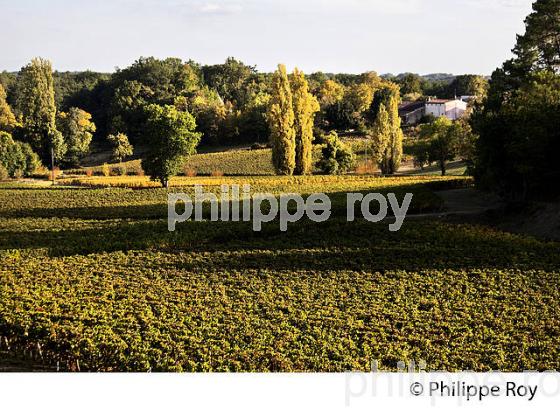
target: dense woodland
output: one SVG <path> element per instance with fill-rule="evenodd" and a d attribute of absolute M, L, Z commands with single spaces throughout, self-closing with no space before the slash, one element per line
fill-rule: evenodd
<path fill-rule="evenodd" d="M 231 57 L 219 65 L 204 65 L 175 58 L 164 59 L 140 58 L 130 66 L 109 74 L 89 72 L 67 73 L 53 72 L 50 61 L 35 59 L 17 73 L 0 73 L 0 129 L 4 149 L 12 158 L 3 165 L 10 176 L 29 175 L 39 160 L 50 166 L 53 162 L 64 167 L 77 167 L 93 145 L 112 151 L 116 162 L 141 152 L 146 173 L 164 183 L 177 172 L 180 163 L 200 145 L 236 145 L 253 143 L 268 144 L 273 150 L 273 161 L 278 174 L 308 174 L 312 168 L 310 153 L 313 142 L 324 146 L 320 167 L 326 173 L 339 173 L 348 170 L 353 156 L 332 131 L 354 132 L 370 139 L 372 156 L 382 174 L 393 174 L 398 170 L 403 154 L 403 135 L 413 138 L 408 146 L 418 165 L 438 162 L 444 175 L 446 162 L 458 156 L 467 160 L 479 184 L 513 198 L 523 198 L 557 191 L 546 188 L 560 175 L 553 159 L 559 147 L 560 63 L 560 3 L 556 0 L 539 0 L 533 4 L 534 11 L 527 19 L 527 33 L 519 38 L 514 50 L 515 57 L 493 73 L 491 81 L 476 75 L 453 76 L 444 74 L 424 76 L 409 73 L 380 76 L 373 71 L 360 74 L 303 73 L 297 69 L 289 74 L 281 64 L 275 73 L 260 73 L 253 67 Z M 461 95 L 473 95 L 470 120 L 452 123 L 443 119 L 426 119 L 425 124 L 413 130 L 403 130 L 398 114 L 399 102 L 421 100 L 431 96 L 449 98 Z"/>

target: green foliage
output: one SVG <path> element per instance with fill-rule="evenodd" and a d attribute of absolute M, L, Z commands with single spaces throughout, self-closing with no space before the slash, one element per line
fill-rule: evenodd
<path fill-rule="evenodd" d="M 272 147 L 272 158 L 274 167 L 279 175 L 292 175 L 295 169 L 296 163 L 296 133 L 294 127 L 294 115 L 292 94 L 285 66 L 280 64 L 272 79 L 272 87 L 270 103 L 267 117 L 271 133 L 270 140 Z"/>
<path fill-rule="evenodd" d="M 0 163 L 8 176 L 12 177 L 31 176 L 40 163 L 38 156 L 34 153 L 29 145 L 18 141 L 14 141 L 11 135 L 3 131 L 0 131 Z"/>
<path fill-rule="evenodd" d="M 368 111 L 367 116 L 373 124 L 372 135 L 373 133 L 374 150 L 377 154 L 379 162 L 380 168 L 383 174 L 394 174 L 400 167 L 403 151 L 403 133 L 401 127 L 401 120 L 398 113 L 398 108 L 400 101 L 400 95 L 399 86 L 391 83 L 387 83 L 376 92 L 372 103 Z"/>
<path fill-rule="evenodd" d="M 423 81 L 421 77 L 417 74 L 410 73 L 406 73 L 402 75 L 396 80 L 400 86 L 401 92 L 403 96 L 409 94 L 421 94 L 423 86 Z"/>
<path fill-rule="evenodd" d="M 196 125 L 194 117 L 187 112 L 178 111 L 175 107 L 170 105 L 160 106 L 153 104 L 146 108 L 147 121 L 142 141 L 150 148 L 142 158 L 142 168 L 152 179 L 160 181 L 163 186 L 167 186 L 170 177 L 176 175 L 187 157 L 194 153 L 200 140 L 200 134 L 195 132 Z"/>
<path fill-rule="evenodd" d="M 106 138 L 112 147 L 112 157 L 114 161 L 121 162 L 127 158 L 133 155 L 133 147 L 130 143 L 126 134 L 119 133 L 115 135 L 110 135 Z"/>
<path fill-rule="evenodd" d="M 232 114 L 232 108 L 230 104 L 226 105 L 220 97 L 217 92 L 207 87 L 204 87 L 196 92 L 189 100 L 184 97 L 178 97 L 175 102 L 175 106 L 182 111 L 190 112 L 195 117 L 197 125 L 197 131 L 201 132 L 203 142 L 210 145 L 229 142 L 231 135 L 227 135 L 227 125 L 228 119 Z"/>
<path fill-rule="evenodd" d="M 438 161 L 442 175 L 446 175 L 446 162 L 454 159 L 458 155 L 459 135 L 458 130 L 451 120 L 444 116 L 436 119 L 433 123 L 421 125 L 420 130 L 421 137 L 428 141 L 429 162 L 433 162 Z"/>
<path fill-rule="evenodd" d="M 167 190 L 95 189 L 0 189 L 0 332 L 13 351 L 40 349 L 44 361 L 70 370 L 95 371 L 284 371 L 316 372 L 371 371 L 371 360 L 379 360 L 382 369 L 395 370 L 398 361 L 425 360 L 432 371 L 502 371 L 543 370 L 560 367 L 560 349 L 557 342 L 560 319 L 560 292 L 557 286 L 560 245 L 480 227 L 433 221 L 407 221 L 399 233 L 390 233 L 386 223 L 372 224 L 361 220 L 347 224 L 345 211 L 322 224 L 300 222 L 281 235 L 276 224 L 266 225 L 261 233 L 253 232 L 249 223 L 187 222 L 170 235 L 165 221 L 156 218 L 166 215 Z M 415 194 L 411 207 L 422 213 L 417 201 L 428 179 L 315 176 L 249 179 L 256 192 L 320 192 L 324 186 L 336 205 L 336 192 L 411 192 Z M 207 180 L 204 188 L 219 193 L 219 183 L 243 183 L 247 178 Z"/>
<path fill-rule="evenodd" d="M 241 113 L 239 119 L 239 133 L 243 141 L 251 142 L 255 141 L 262 142 L 268 142 L 270 138 L 270 129 L 267 120 L 267 111 L 270 101 L 270 95 L 265 92 L 258 92 L 260 93 L 253 94 Z"/>
<path fill-rule="evenodd" d="M 1 181 L 5 180 L 9 178 L 9 174 L 5 167 L 0 163 L 0 181 Z"/>
<path fill-rule="evenodd" d="M 450 98 L 464 96 L 474 96 L 476 102 L 482 102 L 487 95 L 489 84 L 485 78 L 479 75 L 460 75 L 453 80 L 448 87 L 448 90 L 443 97 Z"/>
<path fill-rule="evenodd" d="M 55 71 L 53 74 L 54 81 L 55 101 L 58 111 L 64 111 L 68 110 L 72 107 L 78 107 L 83 108 L 86 106 L 91 106 L 95 109 L 95 102 L 91 99 L 94 89 L 101 84 L 108 81 L 111 76 L 110 74 L 98 73 L 87 70 L 83 72 L 61 72 Z"/>
<path fill-rule="evenodd" d="M 389 146 L 391 139 L 391 125 L 389 121 L 389 115 L 384 105 L 381 105 L 373 126 L 371 134 L 372 134 L 371 138 L 372 140 L 371 147 L 373 154 L 373 159 L 377 164 L 381 164 L 383 161 Z"/>
<path fill-rule="evenodd" d="M 514 51 L 516 57 L 513 63 L 526 73 L 535 70 L 557 71 L 560 67 L 560 47 L 558 46 L 560 42 L 560 3 L 556 0 L 537 0 L 532 4 L 533 12 L 525 19 L 526 30 L 524 35 L 519 36 Z"/>
<path fill-rule="evenodd" d="M 343 96 L 339 99 L 337 93 L 339 92 L 334 85 L 334 91 L 336 98 L 336 103 L 327 107 L 325 115 L 327 122 L 327 127 L 342 130 L 354 129 L 362 132 L 366 130 L 366 117 L 367 111 L 371 104 L 374 95 L 384 84 L 383 80 L 374 72 L 368 72 L 357 76 L 356 81 L 349 84 L 344 90 Z"/>
<path fill-rule="evenodd" d="M 493 73 L 489 91 L 483 107 L 476 110 L 472 121 L 473 127 L 480 136 L 478 140 L 475 165 L 475 174 L 478 185 L 495 191 L 510 199 L 523 200 L 534 198 L 553 198 L 560 193 L 557 182 L 560 175 L 557 165 L 557 154 L 560 149 L 560 94 L 560 76 L 557 71 L 560 66 L 560 50 L 557 45 L 560 34 L 560 2 L 548 0 L 537 0 L 533 5 L 533 12 L 526 20 L 526 34 L 518 37 L 514 59 L 507 61 Z"/>
<path fill-rule="evenodd" d="M 352 166 L 354 162 L 354 156 L 351 148 L 341 142 L 336 132 L 333 131 L 324 138 L 325 145 L 322 151 L 322 157 L 318 164 L 318 168 L 323 172 L 327 174 L 341 174 L 349 170 Z"/>
<path fill-rule="evenodd" d="M 230 57 L 222 64 L 202 67 L 202 71 L 205 82 L 210 88 L 214 89 L 223 100 L 233 103 L 237 108 L 241 108 L 248 104 L 254 92 L 258 92 L 259 88 L 259 81 L 254 67 L 246 65 L 232 57 Z"/>
<path fill-rule="evenodd" d="M 11 109 L 6 100 L 7 96 L 4 87 L 0 83 L 0 131 L 10 132 L 14 130 L 15 127 L 19 125 Z"/>
<path fill-rule="evenodd" d="M 180 96 L 187 96 L 195 92 L 200 86 L 200 68 L 192 62 L 185 63 L 176 58 L 169 58 L 162 60 L 150 57 L 148 58 L 141 58 L 127 68 L 118 71 L 112 76 L 110 86 L 108 91 L 111 96 L 110 105 L 109 123 L 108 127 L 110 133 L 126 133 L 133 144 L 140 142 L 143 129 L 146 121 L 145 114 L 145 109 L 149 104 L 168 105 L 173 104 L 176 98 Z"/>
<path fill-rule="evenodd" d="M 67 112 L 59 112 L 57 118 L 57 128 L 62 134 L 67 150 L 63 160 L 66 165 L 77 166 L 82 158 L 86 156 L 89 152 L 89 147 L 92 140 L 93 134 L 96 130 L 96 126 L 91 120 L 91 114 L 78 108 L 73 107 Z"/>
<path fill-rule="evenodd" d="M 51 156 L 51 150 L 53 150 L 55 159 L 59 160 L 63 158 L 67 149 L 63 136 L 56 128 L 56 109 L 54 97 L 53 80 L 51 62 L 41 59 L 33 59 L 30 64 L 22 68 L 18 76 L 18 90 L 16 107 L 23 119 L 23 135 L 24 141 L 29 143 L 34 151 L 38 153 L 43 161 L 50 164 Z"/>
<path fill-rule="evenodd" d="M 294 175 L 305 175 L 311 173 L 313 168 L 312 148 L 314 119 L 315 113 L 320 109 L 317 100 L 309 91 L 307 82 L 304 73 L 296 68 L 291 77 L 291 87 L 293 103 L 295 136 L 296 143 L 295 152 L 296 150 Z"/>

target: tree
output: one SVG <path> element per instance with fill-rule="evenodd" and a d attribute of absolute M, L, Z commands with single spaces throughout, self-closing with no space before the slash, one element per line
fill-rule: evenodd
<path fill-rule="evenodd" d="M 18 124 L 16 118 L 6 100 L 7 95 L 3 86 L 0 83 L 0 131 L 11 132 Z"/>
<path fill-rule="evenodd" d="M 290 85 L 285 66 L 280 64 L 272 79 L 270 104 L 267 117 L 271 133 L 272 157 L 274 166 L 278 174 L 283 175 L 292 175 L 295 169 L 296 163 L 296 134 L 294 126 L 294 115 L 292 95 Z"/>
<path fill-rule="evenodd" d="M 175 100 L 175 106 L 182 111 L 188 111 L 195 117 L 197 125 L 197 131 L 201 132 L 202 136 L 202 142 L 206 144 L 217 145 L 225 142 L 224 129 L 224 125 L 228 114 L 226 106 L 216 91 L 207 87 L 203 87 L 194 94 L 191 98 L 179 97 Z"/>
<path fill-rule="evenodd" d="M 112 147 L 112 157 L 114 161 L 118 162 L 122 162 L 128 157 L 133 156 L 133 147 L 130 143 L 126 134 L 120 133 L 114 135 L 110 135 L 106 138 Z"/>
<path fill-rule="evenodd" d="M 516 56 L 515 63 L 524 69 L 526 73 L 535 70 L 544 70 L 558 73 L 560 69 L 560 2 L 557 0 L 538 0 L 533 3 L 533 12 L 525 19 L 526 30 L 524 35 L 518 36 L 516 45 L 513 51 Z"/>
<path fill-rule="evenodd" d="M 457 129 L 449 119 L 445 116 L 437 118 L 433 123 L 420 125 L 420 134 L 421 138 L 428 141 L 428 148 L 429 162 L 438 162 L 442 176 L 446 176 L 447 162 L 455 159 L 458 152 L 459 136 Z"/>
<path fill-rule="evenodd" d="M 403 152 L 403 133 L 401 127 L 401 120 L 398 114 L 398 108 L 400 101 L 400 91 L 398 85 L 391 83 L 387 83 L 376 92 L 373 101 L 367 115 L 372 122 L 382 124 L 386 119 L 378 119 L 380 115 L 384 116 L 382 106 L 387 114 L 387 125 L 383 127 L 383 132 L 388 133 L 388 139 L 386 145 L 385 152 L 381 155 L 380 167 L 383 174 L 394 174 L 398 169 L 400 165 Z"/>
<path fill-rule="evenodd" d="M 312 154 L 313 129 L 315 113 L 320 109 L 317 100 L 309 91 L 307 82 L 304 73 L 296 68 L 291 77 L 291 85 L 294 116 L 294 122 L 296 146 L 295 166 L 294 173 L 297 175 L 305 175 L 311 173 L 313 164 Z"/>
<path fill-rule="evenodd" d="M 50 61 L 39 59 L 33 59 L 30 64 L 22 68 L 18 76 L 18 89 L 16 107 L 23 118 L 23 137 L 41 157 L 44 162 L 51 163 L 51 149 L 56 160 L 62 159 L 67 150 L 62 134 L 56 129 L 56 110 L 53 85 L 52 69 Z"/>
<path fill-rule="evenodd" d="M 371 144 L 373 159 L 377 164 L 382 164 L 389 146 L 391 135 L 391 125 L 389 121 L 389 115 L 384 105 L 381 105 L 376 119 L 375 120 L 371 134 L 372 144 Z"/>
<path fill-rule="evenodd" d="M 492 74 L 488 96 L 484 101 L 484 105 L 474 112 L 471 122 L 474 130 L 479 136 L 476 147 L 474 177 L 479 187 L 495 191 L 507 199 L 524 200 L 534 198 L 553 197 L 560 193 L 558 181 L 560 174 L 557 165 L 557 154 L 560 149 L 560 46 L 560 3 L 556 0 L 538 0 L 533 3 L 533 12 L 526 18 L 526 33 L 518 37 L 513 59 L 507 61 Z"/>
<path fill-rule="evenodd" d="M 336 132 L 332 131 L 331 133 L 324 137 L 325 146 L 322 150 L 322 157 L 317 164 L 319 169 L 326 174 L 341 174 L 350 169 L 354 162 L 354 156 L 351 149 L 341 142 Z"/>
<path fill-rule="evenodd" d="M 152 104 L 146 107 L 146 124 L 143 136 L 144 143 L 149 148 L 142 158 L 142 168 L 151 179 L 161 182 L 162 186 L 167 187 L 170 177 L 176 175 L 187 157 L 195 152 L 200 139 L 201 135 L 195 132 L 196 126 L 195 119 L 190 113 L 178 111 L 174 106 L 167 105 L 163 106 Z"/>
<path fill-rule="evenodd" d="M 202 69 L 203 74 L 206 84 L 216 91 L 223 100 L 232 102 L 238 108 L 242 108 L 249 102 L 252 92 L 250 83 L 257 80 L 255 67 L 246 65 L 232 57 L 228 57 L 224 64 L 205 66 Z"/>
<path fill-rule="evenodd" d="M 410 73 L 406 73 L 399 76 L 398 80 L 397 80 L 400 86 L 402 95 L 413 94 L 422 94 L 423 83 L 422 78 L 417 74 Z"/>
<path fill-rule="evenodd" d="M 110 82 L 102 93 L 101 98 L 105 104 L 109 106 L 109 112 L 105 119 L 106 123 L 102 128 L 109 133 L 115 133 L 122 132 L 127 134 L 133 144 L 139 144 L 146 119 L 144 108 L 150 104 L 166 105 L 173 104 L 176 98 L 180 96 L 190 97 L 200 88 L 202 75 L 199 66 L 191 61 L 185 62 L 177 58 L 169 58 L 162 60 L 151 57 L 141 58 L 125 69 L 119 70 L 112 76 Z"/>
<path fill-rule="evenodd" d="M 449 98 L 466 95 L 467 96 L 473 96 L 475 102 L 482 102 L 487 94 L 489 85 L 487 80 L 483 77 L 479 75 L 459 75 L 449 85 L 445 96 Z"/>
<path fill-rule="evenodd" d="M 343 86 L 337 82 L 333 80 L 328 79 L 322 83 L 318 91 L 318 97 L 319 103 L 322 109 L 326 107 L 331 106 L 342 100 L 345 91 Z"/>
<path fill-rule="evenodd" d="M 270 138 L 270 131 L 267 119 L 267 111 L 270 101 L 270 95 L 265 92 L 260 92 L 251 96 L 250 100 L 245 106 L 241 114 L 239 124 L 239 133 L 245 140 L 250 141 L 267 142 Z"/>
<path fill-rule="evenodd" d="M 8 176 L 13 177 L 30 176 L 40 164 L 39 158 L 31 149 L 30 145 L 18 141 L 14 141 L 12 137 L 9 133 L 0 130 L 0 166 L 7 171 Z"/>
<path fill-rule="evenodd" d="M 90 145 L 93 135 L 96 130 L 95 124 L 91 120 L 91 115 L 85 111 L 78 108 L 73 107 L 67 112 L 59 112 L 57 119 L 57 128 L 62 133 L 67 150 L 63 160 L 67 165 L 76 166 L 84 156 L 88 154 Z"/>

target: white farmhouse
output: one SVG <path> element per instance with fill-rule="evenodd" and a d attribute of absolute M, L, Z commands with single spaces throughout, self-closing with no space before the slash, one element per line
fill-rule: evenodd
<path fill-rule="evenodd" d="M 437 118 L 440 117 L 445 116 L 451 120 L 456 120 L 462 117 L 466 113 L 467 109 L 467 102 L 456 99 L 452 100 L 438 99 L 430 99 L 426 102 L 425 109 L 425 115 L 432 115 Z"/>

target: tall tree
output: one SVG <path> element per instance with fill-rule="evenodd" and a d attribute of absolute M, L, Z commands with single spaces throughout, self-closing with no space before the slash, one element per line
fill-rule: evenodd
<path fill-rule="evenodd" d="M 373 160 L 381 166 L 388 148 L 391 136 L 391 126 L 389 122 L 389 115 L 386 110 L 385 105 L 381 105 L 377 117 L 374 122 L 371 134 L 372 134 L 372 146 Z"/>
<path fill-rule="evenodd" d="M 273 164 L 278 174 L 283 175 L 292 175 L 295 169 L 296 163 L 296 134 L 294 126 L 294 117 L 293 102 L 289 79 L 287 75 L 285 66 L 280 64 L 272 79 L 270 104 L 267 117 L 269 122 Z"/>
<path fill-rule="evenodd" d="M 18 124 L 16 118 L 6 100 L 7 96 L 4 87 L 0 83 L 0 131 L 11 132 Z"/>
<path fill-rule="evenodd" d="M 319 109 L 319 105 L 316 98 L 309 92 L 307 81 L 303 72 L 296 68 L 293 73 L 291 79 L 291 85 L 293 104 L 296 145 L 296 153 L 294 174 L 299 175 L 303 175 L 311 173 L 313 164 L 312 155 L 313 127 L 315 114 Z"/>
<path fill-rule="evenodd" d="M 401 120 L 398 114 L 398 108 L 400 101 L 400 90 L 398 85 L 391 83 L 386 83 L 376 92 L 368 114 L 369 120 L 373 119 L 374 123 L 381 122 L 381 118 L 378 122 L 380 115 L 384 116 L 382 108 L 386 111 L 388 124 L 387 127 L 388 138 L 386 148 L 380 163 L 380 167 L 383 174 L 394 174 L 398 169 L 401 162 L 403 151 L 403 133 L 401 127 Z"/>
<path fill-rule="evenodd" d="M 524 69 L 530 71 L 535 69 L 556 72 L 560 72 L 560 2 L 557 0 L 538 0 L 533 3 L 533 12 L 525 19 L 526 31 L 524 35 L 518 36 L 516 45 L 513 51 L 516 56 L 514 61 Z"/>
<path fill-rule="evenodd" d="M 495 191 L 510 199 L 523 200 L 533 197 L 552 196 L 560 193 L 558 181 L 560 174 L 557 165 L 557 154 L 560 149 L 560 51 L 560 0 L 538 0 L 533 3 L 533 12 L 526 18 L 526 33 L 518 38 L 514 51 L 515 57 L 505 63 L 493 73 L 487 97 L 482 108 L 477 109 L 472 117 L 473 130 L 479 135 L 477 143 L 474 174 L 478 186 Z"/>
<path fill-rule="evenodd" d="M 36 57 L 28 65 L 22 68 L 18 76 L 18 89 L 16 107 L 23 118 L 23 137 L 40 156 L 43 161 L 50 164 L 51 149 L 56 160 L 63 158 L 66 148 L 62 134 L 56 129 L 56 110 L 53 85 L 52 67 L 50 62 Z"/>
<path fill-rule="evenodd" d="M 190 113 L 179 111 L 173 106 L 168 105 L 162 106 L 151 104 L 146 109 L 146 116 L 147 120 L 143 135 L 144 143 L 149 148 L 142 159 L 142 168 L 152 179 L 161 182 L 162 186 L 168 187 L 169 179 L 177 173 L 188 156 L 196 152 L 196 148 L 200 140 L 201 135 L 195 132 L 196 126 L 195 119 Z"/>

